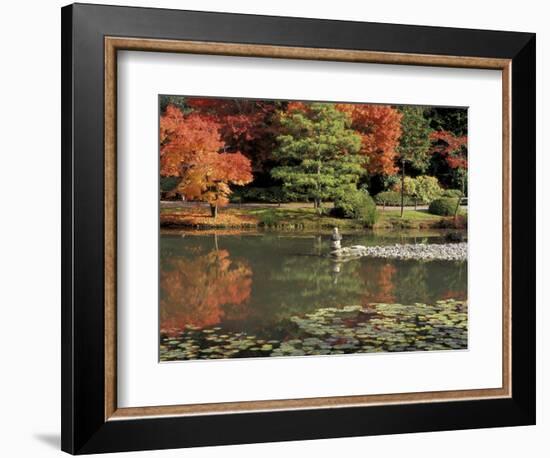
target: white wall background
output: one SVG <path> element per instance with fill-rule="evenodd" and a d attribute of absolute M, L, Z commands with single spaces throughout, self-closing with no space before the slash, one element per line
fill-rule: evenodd
<path fill-rule="evenodd" d="M 0 73 L 0 206 L 2 217 L 0 224 L 0 432 L 0 455 L 12 457 L 45 457 L 59 455 L 60 403 L 60 55 L 60 7 L 65 3 L 55 0 L 29 1 L 4 3 L 0 17 L 2 67 Z M 550 47 L 549 15 L 543 3 L 537 0 L 486 2 L 463 0 L 458 2 L 390 0 L 382 2 L 361 2 L 350 0 L 303 2 L 284 0 L 269 3 L 252 0 L 198 0 L 178 1 L 127 0 L 131 5 L 232 12 L 478 28 L 537 32 L 538 83 L 537 118 L 538 132 L 538 344 L 538 426 L 530 427 L 403 435 L 151 452 L 150 456 L 224 457 L 337 456 L 364 455 L 379 456 L 440 457 L 450 458 L 481 454 L 503 458 L 521 456 L 537 457 L 546 456 L 550 447 L 550 402 L 547 393 L 550 347 L 542 332 L 550 325 L 550 315 L 542 307 L 550 297 L 548 278 L 543 278 L 548 271 L 549 243 L 543 245 L 542 234 L 550 229 L 550 185 L 543 186 L 543 117 L 550 109 L 550 96 L 543 86 L 544 57 Z M 109 4 L 129 4 L 125 2 L 109 0 Z"/>

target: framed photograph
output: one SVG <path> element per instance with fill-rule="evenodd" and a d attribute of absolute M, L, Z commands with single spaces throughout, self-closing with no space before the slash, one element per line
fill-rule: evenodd
<path fill-rule="evenodd" d="M 77 454 L 535 424 L 535 34 L 524 33 L 76 4 L 62 10 L 62 449 Z"/>

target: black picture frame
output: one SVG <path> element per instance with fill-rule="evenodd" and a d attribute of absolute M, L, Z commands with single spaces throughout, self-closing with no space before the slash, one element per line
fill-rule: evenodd
<path fill-rule="evenodd" d="M 62 387 L 62 450 L 75 454 L 342 437 L 535 424 L 535 40 L 535 34 L 525 33 L 339 21 L 80 4 L 62 7 Z M 104 261 L 104 40 L 106 36 L 130 37 L 321 48 L 403 53 L 512 59 L 512 113 L 512 336 L 512 394 L 510 398 L 299 410 L 167 417 L 106 421 L 104 409 L 105 388 Z"/>

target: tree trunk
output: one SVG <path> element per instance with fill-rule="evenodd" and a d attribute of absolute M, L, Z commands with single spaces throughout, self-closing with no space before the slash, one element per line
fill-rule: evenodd
<path fill-rule="evenodd" d="M 404 186 L 405 178 L 405 162 L 406 161 L 402 160 L 402 166 L 401 185 L 401 215 L 399 216 L 403 217 L 404 211 L 404 190 L 405 184 Z"/>
<path fill-rule="evenodd" d="M 321 205 L 320 190 L 321 192 L 320 186 L 321 164 L 320 159 L 317 164 L 317 195 L 314 200 L 316 200 L 314 204 L 318 214 L 320 215 L 321 211 L 320 212 Z"/>
<path fill-rule="evenodd" d="M 218 208 L 217 204 L 210 204 L 211 216 L 214 218 L 216 218 L 218 214 Z"/>
<path fill-rule="evenodd" d="M 457 199 L 457 202 L 454 213 L 454 220 L 456 221 L 457 216 L 460 205 L 461 200 L 463 196 L 463 192 Z"/>
<path fill-rule="evenodd" d="M 321 204 L 321 199 L 317 197 L 315 197 L 314 200 L 314 208 L 317 209 L 317 213 L 321 214 L 321 208 L 322 202 Z"/>

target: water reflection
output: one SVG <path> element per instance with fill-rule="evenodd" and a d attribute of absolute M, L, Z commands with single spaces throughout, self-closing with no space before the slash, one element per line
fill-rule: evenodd
<path fill-rule="evenodd" d="M 188 257 L 168 256 L 163 260 L 160 279 L 161 297 L 160 306 L 161 328 L 164 332 L 176 332 L 188 326 L 203 327 L 216 325 L 224 319 L 243 319 L 247 314 L 247 304 L 251 294 L 252 276 L 252 271 L 245 261 L 231 260 L 228 250 L 213 250 L 202 255 L 200 247 L 189 250 L 193 255 Z"/>
<path fill-rule="evenodd" d="M 322 310 L 342 310 L 346 307 L 356 307 L 360 310 L 367 310 L 374 303 L 414 306 L 428 304 L 433 307 L 436 302 L 450 299 L 457 302 L 463 311 L 467 288 L 467 266 L 465 262 L 432 261 L 426 262 L 363 258 L 340 264 L 323 255 L 328 251 L 328 235 L 298 236 L 275 234 L 246 234 L 222 236 L 208 235 L 191 235 L 185 236 L 165 234 L 161 237 L 160 280 L 161 359 L 186 359 L 211 355 L 207 352 L 195 355 L 195 347 L 208 350 L 223 342 L 228 353 L 224 357 L 254 356 L 273 352 L 289 339 L 308 338 L 301 333 L 296 334 L 296 322 L 307 316 L 314 316 Z M 346 236 L 347 244 L 371 244 L 396 243 L 392 237 L 369 235 Z M 189 346 L 186 356 L 168 357 L 171 345 Z M 465 318 L 462 313 L 453 324 L 455 330 L 462 325 L 465 340 Z M 406 307 L 400 310 L 403 322 L 414 318 L 405 314 L 414 310 Z M 200 345 L 190 335 L 206 330 Z M 427 240 L 431 243 L 443 240 L 430 235 Z M 207 337 L 219 339 L 204 346 Z M 465 344 L 455 333 L 453 338 L 459 340 L 462 348 Z M 397 332 L 399 318 L 391 327 Z M 399 243 L 412 242 L 401 238 Z M 245 345 L 245 351 L 236 344 Z M 168 341 L 180 343 L 167 345 Z M 373 346 L 383 350 L 383 345 Z"/>

